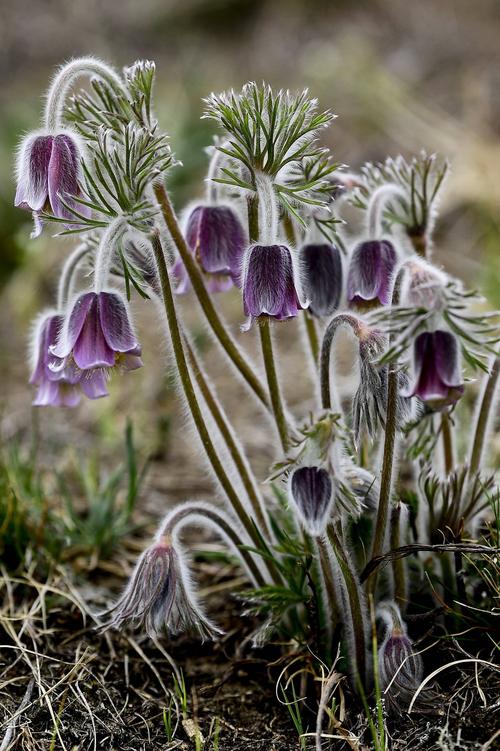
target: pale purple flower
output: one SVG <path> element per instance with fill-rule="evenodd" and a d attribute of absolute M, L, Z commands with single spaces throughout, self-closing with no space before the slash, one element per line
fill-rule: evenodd
<path fill-rule="evenodd" d="M 133 370 L 142 366 L 140 347 L 133 330 L 126 304 L 119 293 L 110 291 L 84 293 L 77 298 L 66 318 L 56 345 L 51 347 L 51 353 L 63 363 L 65 367 L 72 363 L 80 370 L 92 370 L 98 368 L 108 369 L 120 367 L 126 370 Z"/>
<path fill-rule="evenodd" d="M 74 200 L 80 193 L 81 172 L 80 163 L 80 150 L 77 139 L 70 133 L 63 133 L 56 135 L 29 134 L 20 146 L 17 168 L 17 187 L 14 206 L 33 211 L 35 223 L 34 237 L 41 233 L 40 211 L 49 211 L 56 217 L 70 220 L 67 226 L 71 226 L 71 220 L 76 221 L 73 213 L 63 203 L 86 217 L 91 213 L 87 207 Z"/>
<path fill-rule="evenodd" d="M 34 406 L 61 406 L 74 407 L 79 403 L 82 393 L 90 399 L 95 399 L 108 395 L 105 374 L 102 370 L 80 371 L 71 364 L 64 367 L 61 361 L 50 353 L 50 348 L 55 344 L 64 319 L 62 315 L 56 314 L 49 314 L 41 318 L 36 329 L 33 345 L 33 369 L 30 379 L 30 383 L 38 387 L 37 393 L 33 402 Z"/>
<path fill-rule="evenodd" d="M 439 330 L 432 332 L 423 332 L 417 338 L 414 345 L 413 360 L 413 380 L 404 396 L 419 396 L 431 409 L 440 410 L 457 402 L 464 392 L 464 383 L 461 370 L 458 343 L 456 338 L 450 331 Z"/>
<path fill-rule="evenodd" d="M 291 498 L 305 527 L 313 536 L 320 536 L 324 531 L 329 519 L 333 498 L 333 483 L 328 472 L 325 468 L 317 466 L 300 466 L 291 473 L 289 490 Z"/>
<path fill-rule="evenodd" d="M 174 634 L 191 629 L 197 630 L 202 638 L 213 638 L 219 631 L 204 615 L 191 588 L 180 554 L 169 541 L 161 539 L 148 548 L 140 557 L 126 589 L 114 605 L 104 614 L 110 618 L 103 628 L 120 628 L 127 624 L 144 630 L 153 639 L 164 631 Z"/>
<path fill-rule="evenodd" d="M 364 241 L 356 246 L 350 260 L 347 282 L 347 298 L 349 303 L 362 307 L 371 307 L 375 305 L 388 305 L 391 301 L 391 292 L 392 280 L 397 261 L 397 255 L 393 245 L 388 241 Z"/>
<path fill-rule="evenodd" d="M 302 246 L 300 250 L 300 264 L 305 296 L 310 302 L 309 309 L 315 316 L 328 316 L 333 314 L 339 307 L 342 291 L 343 277 L 341 256 L 338 248 L 329 243 L 310 243 Z"/>
<path fill-rule="evenodd" d="M 295 284 L 293 264 L 290 251 L 286 246 L 278 245 L 254 245 L 249 247 L 245 254 L 243 270 L 243 301 L 245 315 L 254 318 L 261 316 L 269 316 L 281 320 L 296 316 L 301 306 Z"/>
<path fill-rule="evenodd" d="M 229 290 L 233 285 L 240 286 L 240 278 L 242 259 L 246 243 L 245 233 L 239 218 L 235 211 L 228 205 L 208 206 L 201 205 L 193 209 L 189 216 L 185 234 L 187 243 L 205 275 L 208 290 L 212 292 L 223 292 Z M 183 261 L 179 257 L 172 267 L 172 273 L 177 282 L 176 293 L 185 294 L 190 288 L 189 280 Z"/>

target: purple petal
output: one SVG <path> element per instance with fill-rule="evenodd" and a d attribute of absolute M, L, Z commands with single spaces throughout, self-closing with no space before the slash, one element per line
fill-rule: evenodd
<path fill-rule="evenodd" d="M 80 381 L 80 386 L 83 393 L 90 399 L 96 399 L 108 396 L 106 376 L 102 370 L 96 369 L 97 370 L 86 371 L 83 373 Z"/>
<path fill-rule="evenodd" d="M 233 286 L 233 280 L 231 276 L 219 274 L 211 274 L 206 277 L 206 286 L 207 290 L 211 293 L 221 293 L 229 291 Z"/>
<path fill-rule="evenodd" d="M 461 376 L 458 353 L 458 347 L 455 337 L 450 332 L 442 331 L 424 332 L 416 338 L 414 350 L 414 365 L 415 381 L 412 388 L 411 395 L 416 395 L 436 409 L 441 409 L 457 401 L 464 391 L 463 381 Z"/>
<path fill-rule="evenodd" d="M 294 283 L 292 262 L 290 252 L 285 246 L 257 246 L 249 247 L 247 265 L 243 286 L 243 298 L 245 315 L 255 317 L 264 314 L 276 317 L 280 320 L 297 315 L 300 305 Z"/>
<path fill-rule="evenodd" d="M 435 363 L 437 372 L 442 382 L 449 387 L 455 387 L 463 385 L 459 356 L 457 339 L 452 333 L 447 331 L 438 330 L 434 332 L 434 341 Z"/>
<path fill-rule="evenodd" d="M 304 466 L 296 469 L 293 473 L 291 479 L 291 491 L 292 497 L 311 532 L 321 534 L 328 519 L 333 490 L 333 485 L 328 473 L 324 468 L 313 466 Z"/>
<path fill-rule="evenodd" d="M 116 352 L 127 352 L 138 347 L 138 343 L 131 326 L 128 312 L 124 302 L 119 295 L 111 292 L 101 292 L 98 297 L 98 302 L 100 325 L 103 334 L 109 347 Z"/>
<path fill-rule="evenodd" d="M 56 342 L 63 321 L 63 317 L 59 315 L 51 315 L 46 318 L 37 329 L 34 345 L 36 360 L 29 382 L 32 384 L 40 384 L 41 380 L 52 375 L 49 364 L 52 357 L 49 352 L 49 348 Z"/>
<path fill-rule="evenodd" d="M 83 328 L 86 317 L 92 305 L 96 305 L 96 293 L 90 292 L 82 295 L 75 302 L 69 315 L 69 319 L 65 325 L 56 345 L 51 347 L 51 353 L 57 357 L 62 359 L 67 357 L 71 352 Z"/>
<path fill-rule="evenodd" d="M 21 163 L 19 171 L 19 177 L 15 199 L 15 206 L 37 212 L 43 208 L 47 200 L 48 194 L 48 174 L 53 142 L 53 136 L 40 136 L 33 138 L 29 137 L 24 146 L 21 156 Z"/>
<path fill-rule="evenodd" d="M 202 206 L 194 209 L 188 221 L 187 234 L 187 241 L 192 250 L 198 257 L 203 270 L 209 273 L 221 273 L 239 276 L 245 244 L 245 234 L 239 218 L 232 208 L 228 206 Z"/>
<path fill-rule="evenodd" d="M 79 186 L 80 171 L 79 162 L 79 154 L 76 144 L 69 135 L 57 135 L 54 140 L 48 171 L 48 189 L 50 204 L 54 215 L 61 218 L 74 219 L 73 214 L 63 205 L 61 198 L 69 206 L 74 207 L 76 211 L 86 216 L 90 215 L 90 209 L 76 202 L 71 196 L 76 196 L 80 193 Z"/>
<path fill-rule="evenodd" d="M 80 402 L 80 396 L 76 386 L 58 381 L 46 381 L 40 385 L 36 398 L 33 402 L 33 406 L 59 406 L 74 407 Z"/>
<path fill-rule="evenodd" d="M 389 304 L 390 291 L 393 272 L 397 261 L 396 251 L 389 241 L 367 241 L 359 244 L 355 249 L 351 258 L 347 282 L 348 301 L 360 303 L 377 300 L 384 305 Z"/>
<path fill-rule="evenodd" d="M 77 366 L 83 370 L 104 367 L 112 367 L 115 363 L 115 352 L 109 346 L 103 334 L 99 313 L 98 296 L 94 293 L 88 293 L 92 295 L 92 302 L 89 308 L 79 335 L 73 349 L 73 358 Z"/>
<path fill-rule="evenodd" d="M 180 295 L 185 294 L 190 290 L 191 286 L 190 282 L 189 277 L 185 268 L 184 263 L 180 257 L 174 263 L 171 269 L 171 275 L 177 282 L 175 289 L 175 293 Z"/>

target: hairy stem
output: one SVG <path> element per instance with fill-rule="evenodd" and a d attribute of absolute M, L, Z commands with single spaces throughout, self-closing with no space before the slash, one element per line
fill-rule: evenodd
<path fill-rule="evenodd" d="M 330 373 L 331 351 L 333 341 L 338 329 L 342 325 L 349 325 L 358 339 L 362 332 L 363 323 L 353 315 L 349 314 L 337 314 L 330 322 L 326 328 L 323 338 L 320 359 L 320 371 L 321 393 L 322 407 L 325 409 L 332 409 L 332 403 L 330 385 Z"/>
<path fill-rule="evenodd" d="M 450 418 L 448 412 L 443 412 L 441 416 L 441 426 L 445 474 L 447 478 L 452 473 L 454 466 L 454 453 L 453 436 Z"/>
<path fill-rule="evenodd" d="M 328 525 L 327 532 L 328 538 L 331 544 L 343 578 L 348 596 L 351 621 L 351 635 L 354 641 L 355 657 L 355 667 L 361 681 L 364 682 L 366 675 L 366 648 L 365 637 L 366 631 L 365 618 L 363 612 L 363 597 L 356 573 L 352 569 L 351 563 L 344 552 L 342 544 L 338 536 L 333 523 Z"/>
<path fill-rule="evenodd" d="M 256 529 L 244 508 L 222 464 L 211 438 L 198 402 L 186 358 L 179 325 L 165 256 L 158 232 L 154 232 L 151 236 L 151 244 L 157 268 L 166 316 L 169 328 L 176 363 L 184 394 L 199 437 L 214 473 L 226 495 L 227 499 L 255 546 L 260 548 L 260 540 Z"/>
<path fill-rule="evenodd" d="M 399 605 L 403 613 L 407 604 L 407 590 L 406 563 L 404 559 L 395 557 L 392 561 L 392 568 L 394 584 L 394 599 Z M 391 514 L 390 543 L 391 551 L 398 549 L 401 545 L 401 517 L 402 507 L 400 502 L 393 506 Z"/>
<path fill-rule="evenodd" d="M 469 461 L 469 477 L 472 478 L 480 469 L 487 431 L 491 416 L 497 386 L 500 374 L 500 356 L 496 356 L 492 364 L 489 375 L 486 380 L 480 407 L 478 412 L 471 453 Z"/>
<path fill-rule="evenodd" d="M 154 185 L 154 192 L 160 207 L 169 232 L 179 252 L 190 280 L 191 284 L 211 328 L 219 342 L 234 365 L 253 392 L 264 406 L 269 407 L 268 399 L 264 389 L 253 369 L 246 360 L 224 326 L 205 287 L 200 271 L 182 234 L 165 187 L 158 183 Z"/>
<path fill-rule="evenodd" d="M 257 524 L 267 538 L 270 539 L 270 532 L 263 508 L 262 501 L 257 490 L 255 481 L 240 449 L 235 439 L 230 425 L 223 411 L 214 396 L 199 364 L 194 351 L 188 340 L 184 338 L 186 350 L 192 373 L 209 410 L 221 434 L 237 470 L 250 502 Z"/>
<path fill-rule="evenodd" d="M 58 312 L 62 312 L 67 304 L 72 295 L 73 285 L 76 273 L 81 262 L 90 249 L 87 243 L 82 243 L 69 255 L 64 264 L 59 279 L 57 297 L 57 308 Z"/>
<path fill-rule="evenodd" d="M 157 539 L 172 536 L 178 526 L 183 526 L 189 523 L 195 523 L 197 518 L 204 522 L 210 521 L 229 542 L 246 567 L 257 586 L 263 586 L 265 582 L 250 552 L 243 547 L 248 543 L 243 540 L 240 533 L 235 527 L 235 520 L 230 518 L 227 514 L 207 503 L 196 501 L 183 504 L 174 508 L 165 518 L 157 534 Z"/>
<path fill-rule="evenodd" d="M 283 450 L 286 454 L 290 446 L 288 427 L 286 418 L 275 364 L 269 318 L 266 317 L 260 322 L 259 329 L 263 358 L 268 385 L 271 403 L 278 433 Z"/>
<path fill-rule="evenodd" d="M 96 253 L 94 265 L 94 292 L 99 293 L 106 286 L 112 261 L 116 246 L 126 231 L 126 225 L 124 216 L 120 215 L 111 222 L 102 236 Z"/>

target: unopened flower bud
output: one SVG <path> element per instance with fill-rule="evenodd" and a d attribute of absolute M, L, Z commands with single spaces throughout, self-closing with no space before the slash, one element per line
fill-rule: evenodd
<path fill-rule="evenodd" d="M 244 230 L 237 214 L 230 206 L 218 205 L 216 206 L 198 206 L 192 210 L 187 221 L 186 240 L 201 269 L 206 274 L 207 288 L 212 292 L 225 292 L 234 285 L 240 286 L 240 279 L 242 260 L 246 242 Z M 182 259 L 177 259 L 171 272 L 178 282 L 176 292 L 181 295 L 189 290 L 189 280 Z"/>
<path fill-rule="evenodd" d="M 401 297 L 402 304 L 411 307 L 423 308 L 429 310 L 437 310 L 441 309 L 445 302 L 443 293 L 447 282 L 446 276 L 439 270 L 423 260 L 409 260 L 405 265 L 407 273 L 405 274 Z"/>
<path fill-rule="evenodd" d="M 365 308 L 381 305 L 389 305 L 391 301 L 391 294 L 392 280 L 397 261 L 397 255 L 392 243 L 386 240 L 380 241 L 365 241 L 357 245 L 352 255 L 349 266 L 347 282 L 347 299 L 350 304 Z"/>
<path fill-rule="evenodd" d="M 339 307 L 342 291 L 343 276 L 341 256 L 338 248 L 329 243 L 315 244 L 310 243 L 302 246 L 300 253 L 300 264 L 305 296 L 310 302 L 309 309 L 315 316 L 328 316 L 333 314 Z"/>
<path fill-rule="evenodd" d="M 415 692 L 421 683 L 423 675 L 423 665 L 421 657 L 414 651 L 412 642 L 408 636 L 406 627 L 402 620 L 396 604 L 391 602 L 390 606 L 382 606 L 380 613 L 386 625 L 385 637 L 378 650 L 378 670 L 381 689 L 390 711 L 395 714 L 399 714 L 408 709 L 410 703 Z"/>
<path fill-rule="evenodd" d="M 301 306 L 295 284 L 292 257 L 290 251 L 286 246 L 278 245 L 253 245 L 248 248 L 244 258 L 242 283 L 244 311 L 246 316 L 257 318 L 261 316 L 268 316 L 281 320 L 296 316 Z"/>
<path fill-rule="evenodd" d="M 316 466 L 301 466 L 293 471 L 290 478 L 290 496 L 298 512 L 303 525 L 310 534 L 316 536 L 323 534 L 329 519 L 333 498 L 333 483 L 326 469 Z"/>
<path fill-rule="evenodd" d="M 407 391 L 402 393 L 407 396 L 418 396 L 430 407 L 435 410 L 441 410 L 457 402 L 464 392 L 464 384 L 461 370 L 458 343 L 456 338 L 450 331 L 439 330 L 432 332 L 423 332 L 417 338 L 414 345 L 413 360 L 413 379 Z"/>
<path fill-rule="evenodd" d="M 51 212 L 55 217 L 68 219 L 68 227 L 74 217 L 70 209 L 74 207 L 77 212 L 87 217 L 90 212 L 88 208 L 73 199 L 80 194 L 81 169 L 80 164 L 80 147 L 74 134 L 66 132 L 55 135 L 31 134 L 26 137 L 20 146 L 17 166 L 17 189 L 15 199 L 15 206 L 32 211 L 35 219 L 34 237 L 41 233 L 41 223 L 39 219 L 39 213 L 44 210 Z"/>

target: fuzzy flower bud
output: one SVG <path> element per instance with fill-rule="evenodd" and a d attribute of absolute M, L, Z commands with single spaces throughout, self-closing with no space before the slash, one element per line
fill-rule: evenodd
<path fill-rule="evenodd" d="M 150 637 L 155 638 L 164 630 L 171 635 L 191 629 L 196 630 L 203 639 L 213 637 L 219 630 L 204 616 L 192 590 L 181 552 L 174 548 L 170 541 L 164 538 L 157 541 L 140 556 L 130 580 L 122 595 L 113 606 L 102 615 L 110 616 L 104 628 L 120 628 L 127 624 L 145 630 Z"/>
<path fill-rule="evenodd" d="M 381 689 L 389 710 L 394 714 L 400 714 L 408 708 L 412 698 L 423 678 L 423 665 L 421 657 L 414 652 L 412 643 L 407 634 L 406 626 L 402 620 L 396 604 L 391 602 L 390 604 L 381 606 L 380 614 L 386 626 L 386 630 L 384 639 L 378 650 L 378 669 Z"/>
<path fill-rule="evenodd" d="M 234 285 L 239 286 L 242 260 L 246 242 L 244 230 L 236 212 L 229 205 L 205 206 L 195 207 L 189 216 L 185 234 L 187 243 L 201 268 L 206 275 L 207 287 L 211 292 L 223 292 L 228 290 Z M 189 280 L 182 259 L 177 259 L 172 269 L 172 274 L 178 282 L 176 290 L 177 294 L 185 294 L 189 289 Z"/>
<path fill-rule="evenodd" d="M 288 248 L 280 245 L 252 245 L 245 253 L 242 279 L 244 311 L 246 316 L 257 318 L 264 315 L 273 317 L 280 320 L 296 316 L 301 306 L 295 284 L 292 256 Z"/>
<path fill-rule="evenodd" d="M 100 368 L 108 369 L 119 367 L 129 371 L 142 366 L 140 346 L 133 331 L 126 305 L 120 294 L 108 291 L 106 292 L 89 292 L 78 296 L 66 318 L 56 345 L 50 348 L 51 353 L 62 361 L 66 367 L 71 362 L 81 370 Z"/>
<path fill-rule="evenodd" d="M 401 296 L 402 304 L 411 307 L 421 308 L 438 311 L 445 305 L 444 293 L 447 281 L 446 275 L 425 261 L 420 259 L 416 260 L 410 259 L 404 265 L 407 271 L 405 275 Z"/>
<path fill-rule="evenodd" d="M 300 264 L 304 287 L 304 294 L 310 302 L 309 310 L 316 316 L 331 316 L 338 308 L 341 300 L 343 277 L 341 256 L 338 248 L 328 243 L 316 244 L 311 243 L 302 246 L 300 253 Z"/>
<path fill-rule="evenodd" d="M 14 206 L 33 211 L 35 223 L 33 238 L 40 234 L 42 227 L 38 214 L 44 210 L 52 213 L 55 217 L 68 219 L 71 227 L 72 212 L 63 203 L 86 216 L 90 213 L 88 208 L 75 201 L 74 197 L 79 195 L 81 178 L 80 157 L 80 147 L 74 134 L 64 132 L 57 135 L 31 134 L 24 139 L 20 146 L 17 164 L 17 187 Z"/>
<path fill-rule="evenodd" d="M 413 360 L 413 379 L 407 391 L 402 394 L 408 396 L 418 396 L 431 408 L 435 410 L 441 410 L 457 402 L 464 392 L 464 384 L 461 369 L 458 345 L 456 337 L 450 331 L 439 330 L 432 332 L 423 332 L 417 338 L 414 345 Z"/>
<path fill-rule="evenodd" d="M 315 466 L 301 466 L 293 471 L 290 478 L 290 497 L 296 508 L 303 525 L 311 535 L 316 536 L 323 534 L 329 519 L 333 498 L 333 484 L 328 472 L 324 468 Z"/>
<path fill-rule="evenodd" d="M 357 245 L 352 254 L 348 271 L 347 286 L 347 299 L 350 304 L 365 308 L 391 304 L 391 289 L 393 273 L 397 263 L 397 255 L 393 245 L 387 240 L 382 241 L 364 241 Z"/>
<path fill-rule="evenodd" d="M 82 393 L 90 399 L 96 399 L 108 395 L 105 374 L 100 370 L 83 372 L 72 366 L 61 367 L 61 362 L 49 352 L 55 344 L 64 319 L 62 315 L 50 314 L 41 317 L 35 331 L 33 346 L 33 369 L 30 382 L 38 387 L 37 394 L 33 402 L 34 406 L 62 406 L 73 407 L 78 404 Z"/>

